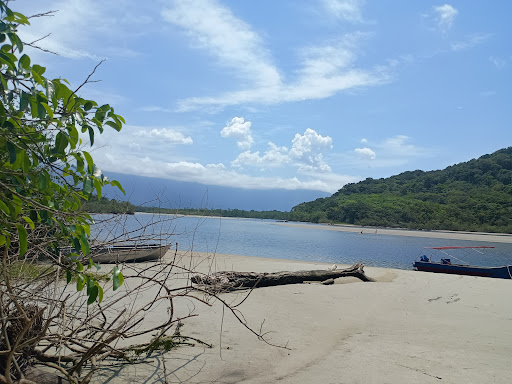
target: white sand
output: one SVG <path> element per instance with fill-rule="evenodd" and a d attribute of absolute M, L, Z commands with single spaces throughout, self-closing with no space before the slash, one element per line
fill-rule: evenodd
<path fill-rule="evenodd" d="M 322 383 L 509 383 L 512 370 L 512 307 L 510 303 L 512 281 L 508 280 L 438 274 L 377 268 L 365 268 L 367 275 L 376 279 L 376 283 L 364 283 L 352 278 L 339 279 L 335 285 L 303 284 L 255 289 L 239 309 L 249 324 L 259 331 L 261 324 L 269 340 L 288 349 L 272 347 L 259 340 L 226 311 L 223 318 L 222 306 L 218 302 L 211 308 L 195 304 L 195 311 L 200 315 L 185 322 L 182 333 L 215 344 L 212 350 L 200 346 L 179 348 L 162 355 L 153 355 L 145 364 L 114 366 L 96 379 L 95 383 L 272 383 L 278 381 L 283 384 Z M 192 260 L 204 272 L 213 264 L 218 270 L 231 269 L 242 271 L 270 272 L 283 270 L 322 269 L 329 266 L 319 263 L 308 263 L 240 256 L 196 254 Z M 244 293 L 222 294 L 223 300 L 235 304 L 244 299 Z M 190 309 L 193 302 L 180 303 L 183 311 Z M 160 316 L 156 311 L 146 316 Z"/>
<path fill-rule="evenodd" d="M 290 222 L 282 223 L 280 222 L 275 224 L 277 225 L 322 230 L 338 231 L 345 232 L 355 232 L 365 234 L 374 234 L 415 237 L 448 239 L 493 242 L 512 243 L 512 234 L 498 233 L 472 232 L 437 230 L 428 231 L 426 230 L 413 230 L 386 228 L 364 227 L 348 225 L 326 225 L 320 224 L 316 225 Z"/>

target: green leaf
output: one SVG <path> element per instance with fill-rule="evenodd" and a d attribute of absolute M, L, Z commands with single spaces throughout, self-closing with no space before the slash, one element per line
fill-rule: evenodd
<path fill-rule="evenodd" d="M 95 178 L 94 181 L 94 185 L 96 189 L 98 198 L 98 200 L 101 200 L 102 186 L 100 180 L 99 180 Z"/>
<path fill-rule="evenodd" d="M 76 238 L 74 236 L 72 240 L 74 248 L 76 252 L 80 252 L 81 248 L 81 246 L 80 241 Z"/>
<path fill-rule="evenodd" d="M 104 124 L 107 125 L 108 125 L 115 129 L 116 131 L 120 131 L 122 128 L 122 126 L 112 121 L 108 121 Z"/>
<path fill-rule="evenodd" d="M 46 70 L 46 68 L 36 64 L 34 66 L 33 64 L 32 71 L 34 72 L 41 76 L 42 75 L 43 75 Z"/>
<path fill-rule="evenodd" d="M 66 283 L 69 284 L 70 280 L 71 282 L 72 276 L 71 271 L 69 270 L 67 270 L 66 273 Z"/>
<path fill-rule="evenodd" d="M 35 229 L 35 225 L 34 223 L 29 217 L 25 216 L 22 218 L 28 223 L 30 228 L 33 230 Z"/>
<path fill-rule="evenodd" d="M 73 153 L 72 155 L 75 157 L 76 161 L 76 166 L 77 172 L 82 172 L 84 168 L 84 162 L 80 154 L 78 153 Z"/>
<path fill-rule="evenodd" d="M 32 75 L 34 79 L 34 80 L 42 86 L 46 85 L 44 83 L 44 82 L 43 78 L 34 70 L 35 66 L 35 64 L 32 71 Z"/>
<path fill-rule="evenodd" d="M 77 273 L 77 291 L 81 291 L 84 288 L 85 284 L 85 279 L 83 275 L 84 274 L 79 273 L 78 275 Z"/>
<path fill-rule="evenodd" d="M 6 53 L 2 51 L 0 51 L 0 63 L 3 63 L 7 65 L 10 69 L 15 70 L 15 64 L 11 56 L 12 55 L 10 55 Z"/>
<path fill-rule="evenodd" d="M 91 289 L 89 295 L 88 302 L 87 300 L 87 305 L 94 303 L 94 302 L 98 296 L 99 290 L 98 291 L 98 286 L 94 285 Z"/>
<path fill-rule="evenodd" d="M 40 191 L 44 191 L 47 187 L 48 185 L 47 181 L 48 183 L 47 176 L 49 179 L 49 176 L 45 173 L 40 173 L 39 176 L 38 184 L 38 188 Z"/>
<path fill-rule="evenodd" d="M 25 175 L 28 174 L 29 170 L 30 167 L 31 169 L 31 164 L 30 159 L 27 152 L 26 151 L 22 151 L 23 155 L 23 159 L 22 166 L 23 172 Z"/>
<path fill-rule="evenodd" d="M 92 175 L 93 173 L 94 165 L 93 160 L 91 156 L 88 152 L 84 151 L 82 153 L 84 156 L 88 165 L 88 173 Z"/>
<path fill-rule="evenodd" d="M 98 291 L 98 303 L 100 304 L 102 302 L 103 298 L 103 290 L 101 286 L 97 285 Z"/>
<path fill-rule="evenodd" d="M 0 200 L 0 209 L 6 213 L 8 216 L 10 213 L 10 211 L 8 207 L 4 202 Z"/>
<path fill-rule="evenodd" d="M 30 97 L 29 93 L 25 92 L 26 91 L 21 91 L 20 100 L 20 110 L 25 111 L 28 107 L 30 101 Z"/>
<path fill-rule="evenodd" d="M 3 246 L 6 242 L 6 237 L 4 235 L 0 235 L 0 246 Z"/>
<path fill-rule="evenodd" d="M 94 188 L 94 184 L 93 180 L 89 177 L 87 177 L 84 179 L 83 186 L 83 192 L 85 195 L 89 195 L 93 192 Z"/>
<path fill-rule="evenodd" d="M 90 251 L 90 249 L 86 233 L 84 232 L 81 233 L 81 239 L 80 237 L 82 247 L 81 248 L 83 255 L 85 256 L 89 255 Z"/>
<path fill-rule="evenodd" d="M 95 103 L 91 101 L 87 101 L 84 105 L 84 109 L 85 111 L 89 111 L 96 103 Z"/>
<path fill-rule="evenodd" d="M 90 142 L 90 146 L 93 146 L 94 142 L 94 129 L 92 127 L 88 127 Z"/>
<path fill-rule="evenodd" d="M 55 152 L 59 154 L 64 154 L 66 148 L 68 144 L 68 139 L 67 135 L 62 132 L 59 132 L 56 137 L 55 146 Z"/>
<path fill-rule="evenodd" d="M 21 68 L 28 69 L 30 68 L 30 65 L 31 61 L 29 56 L 25 54 L 19 59 L 19 65 Z"/>
<path fill-rule="evenodd" d="M 45 110 L 47 112 L 49 117 L 52 118 L 54 113 L 50 106 L 46 103 L 40 103 L 40 104 Z"/>
<path fill-rule="evenodd" d="M 23 225 L 19 224 L 16 224 L 17 230 L 18 230 L 19 242 L 19 256 L 20 258 L 25 255 L 25 254 L 27 250 L 27 232 Z"/>
<path fill-rule="evenodd" d="M 69 139 L 71 146 L 72 149 L 76 148 L 76 144 L 78 143 L 79 138 L 79 134 L 77 128 L 74 126 L 73 125 L 69 131 Z"/>
<path fill-rule="evenodd" d="M 23 44 L 21 40 L 16 33 L 8 33 L 8 36 L 14 46 L 15 44 L 21 54 L 22 50 L 23 52 Z"/>
<path fill-rule="evenodd" d="M 9 154 L 9 158 L 10 164 L 14 164 L 16 161 L 16 148 L 12 143 L 8 141 L 7 143 L 7 147 Z"/>
<path fill-rule="evenodd" d="M 118 187 L 119 190 L 124 194 L 125 194 L 125 192 L 120 183 L 116 180 L 113 180 L 109 183 L 112 185 Z"/>
<path fill-rule="evenodd" d="M 116 265 L 113 270 L 113 288 L 114 292 L 116 290 L 122 285 L 123 281 L 123 275 L 119 268 Z"/>

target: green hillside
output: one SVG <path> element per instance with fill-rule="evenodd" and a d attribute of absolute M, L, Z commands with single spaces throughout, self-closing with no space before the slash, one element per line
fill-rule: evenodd
<path fill-rule="evenodd" d="M 416 229 L 437 229 L 512 233 L 512 146 L 491 154 L 441 170 L 425 172 L 420 170 L 404 173 L 384 179 L 367 179 L 358 183 L 348 184 L 331 196 L 295 206 L 290 213 L 289 220 L 320 222 L 334 222 L 360 225 L 398 227 Z"/>

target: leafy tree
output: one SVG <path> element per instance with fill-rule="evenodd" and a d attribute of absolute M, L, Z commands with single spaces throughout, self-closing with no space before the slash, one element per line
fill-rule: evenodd
<path fill-rule="evenodd" d="M 86 274 L 78 258 L 78 251 L 88 256 L 91 216 L 79 211 L 82 201 L 90 198 L 93 191 L 100 197 L 103 185 L 110 184 L 121 187 L 117 181 L 108 181 L 95 165 L 91 156 L 83 147 L 82 133 L 88 134 L 89 142 L 92 147 L 96 133 L 102 133 L 105 127 L 119 131 L 125 121 L 108 104 L 100 106 L 94 101 L 81 98 L 77 93 L 91 78 L 73 90 L 65 79 L 50 79 L 45 77 L 45 68 L 32 62 L 29 56 L 23 53 L 24 46 L 17 33 L 19 25 L 29 25 L 29 20 L 24 15 L 10 10 L 4 1 L 0 1 L 1 20 L 0 25 L 0 77 L 0 165 L 0 245 L 3 251 L 3 262 L 40 254 L 58 255 L 60 247 L 71 244 L 74 251 L 70 256 L 72 263 L 66 265 L 69 280 L 73 274 L 78 280 L 79 291 L 85 285 L 94 286 L 87 291 L 91 302 L 97 298 L 101 299 L 101 287 Z"/>
<path fill-rule="evenodd" d="M 1 259 L 0 306 L 2 329 L 0 340 L 0 366 L 5 369 L 5 380 L 10 383 L 12 373 L 16 378 L 21 376 L 23 351 L 35 344 L 44 332 L 40 329 L 27 339 L 29 332 L 42 318 L 43 310 L 36 305 L 27 305 L 27 296 L 22 293 L 38 287 L 15 285 L 13 272 L 20 265 L 27 271 L 28 260 L 43 259 L 50 262 L 51 273 L 57 268 L 65 273 L 68 283 L 75 280 L 77 290 L 87 293 L 87 304 L 103 301 L 103 289 L 90 269 L 96 267 L 90 258 L 85 268 L 79 254 L 87 256 L 90 251 L 89 240 L 92 218 L 86 213 L 79 211 L 82 201 L 90 198 L 94 190 L 100 198 L 103 185 L 110 184 L 122 189 L 118 181 L 108 181 L 94 163 L 91 155 L 84 148 L 84 133 L 92 147 L 95 135 L 102 132 L 106 127 L 120 131 L 125 121 L 108 105 L 99 105 L 94 101 L 81 98 L 77 93 L 88 82 L 92 72 L 84 83 L 73 89 L 65 79 L 50 79 L 45 76 L 45 68 L 34 63 L 24 51 L 24 45 L 17 33 L 18 27 L 30 24 L 27 17 L 10 9 L 5 1 L 0 1 L 0 223 L 0 255 Z M 116 267 L 112 277 L 114 287 L 118 287 L 124 278 Z"/>
<path fill-rule="evenodd" d="M 418 229 L 437 229 L 506 232 L 512 232 L 512 195 L 510 186 L 512 178 L 512 146 L 488 155 L 449 167 L 443 170 L 426 172 L 420 171 L 407 172 L 385 179 L 377 180 L 370 178 L 358 183 L 348 184 L 330 197 L 299 205 L 293 208 L 290 214 L 290 220 L 315 221 L 320 213 L 325 213 L 330 221 L 363 225 L 388 226 Z"/>

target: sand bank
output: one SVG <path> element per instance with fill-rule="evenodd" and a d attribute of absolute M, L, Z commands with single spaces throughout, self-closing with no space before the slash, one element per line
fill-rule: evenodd
<path fill-rule="evenodd" d="M 512 243 L 512 234 L 504 234 L 477 232 L 449 231 L 437 230 L 433 231 L 421 230 L 415 230 L 384 228 L 364 227 L 345 225 L 322 225 L 294 223 L 289 222 L 283 223 L 279 222 L 275 225 L 323 230 L 347 232 L 355 232 L 365 234 L 375 234 L 418 237 L 463 240 L 490 242 Z"/>
<path fill-rule="evenodd" d="M 184 309 L 196 311 L 200 315 L 185 322 L 181 333 L 202 339 L 215 345 L 211 350 L 200 347 L 181 347 L 165 354 L 151 356 L 145 364 L 113 366 L 96 379 L 95 383 L 272 383 L 278 381 L 283 384 L 320 383 L 506 383 L 510 382 L 510 362 L 512 358 L 512 307 L 509 302 L 512 281 L 477 277 L 457 276 L 377 268 L 366 268 L 366 273 L 378 281 L 374 283 L 363 283 L 350 278 L 333 285 L 305 284 L 255 289 L 239 308 L 250 326 L 270 332 L 266 336 L 270 342 L 287 348 L 272 347 L 259 340 L 238 323 L 232 315 L 224 311 L 218 301 L 211 308 L 189 302 L 181 303 Z M 200 270 L 276 271 L 327 268 L 324 264 L 228 255 L 195 254 L 187 261 Z M 233 304 L 239 303 L 245 296 L 239 292 L 221 295 L 223 299 Z M 160 316 L 157 311 L 145 316 Z"/>

